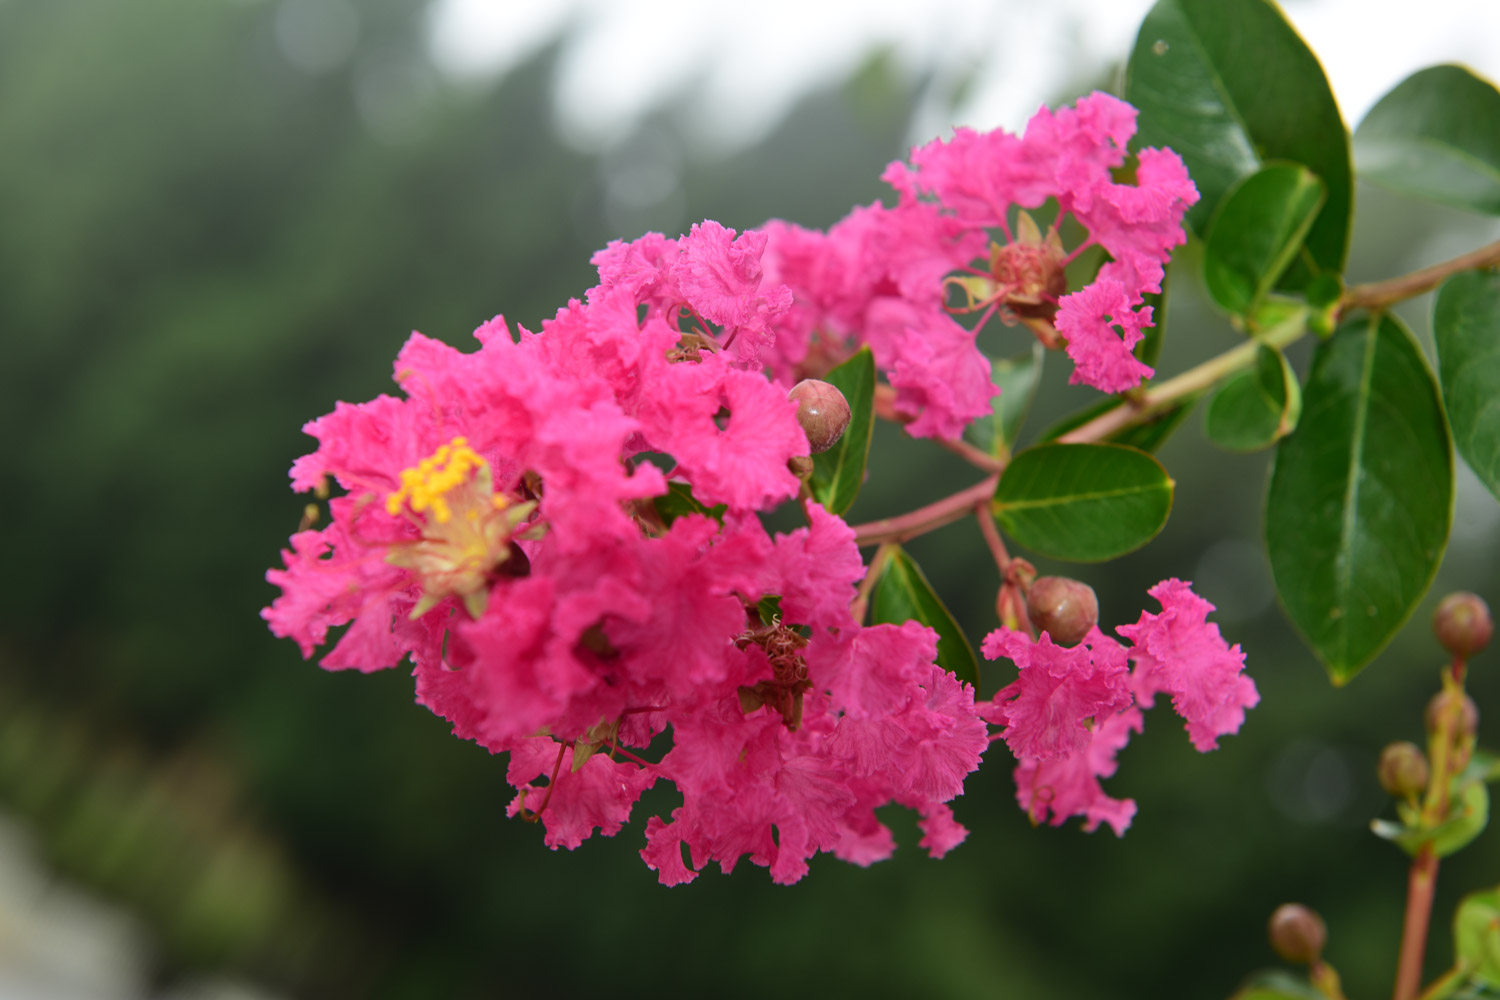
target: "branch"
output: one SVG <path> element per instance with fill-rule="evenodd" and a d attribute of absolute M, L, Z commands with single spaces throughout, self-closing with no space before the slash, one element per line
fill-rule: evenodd
<path fill-rule="evenodd" d="M 1354 286 L 1345 291 L 1337 311 L 1339 316 L 1356 308 L 1375 310 L 1428 292 L 1456 273 L 1500 264 L 1500 240 L 1447 261 L 1395 278 Z"/>
<path fill-rule="evenodd" d="M 854 527 L 857 542 L 861 547 L 889 542 L 900 543 L 963 518 L 979 503 L 984 501 L 993 494 L 998 482 L 998 475 L 991 475 L 981 482 L 926 506 L 897 517 L 873 521 Z"/>

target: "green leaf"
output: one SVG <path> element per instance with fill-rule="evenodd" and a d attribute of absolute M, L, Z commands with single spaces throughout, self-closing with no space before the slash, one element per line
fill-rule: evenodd
<path fill-rule="evenodd" d="M 1464 897 L 1455 911 L 1454 924 L 1455 964 L 1466 969 L 1471 979 L 1488 986 L 1500 987 L 1500 888 L 1471 893 Z"/>
<path fill-rule="evenodd" d="M 1138 147 L 1170 147 L 1184 160 L 1202 198 L 1188 214 L 1188 222 L 1202 234 L 1219 202 L 1232 185 L 1272 159 L 1304 164 L 1327 184 L 1327 199 L 1306 240 L 1307 255 L 1315 269 L 1342 272 L 1347 249 L 1353 190 L 1347 133 L 1319 62 L 1276 7 L 1265 0 L 1159 0 L 1145 18 L 1127 67 L 1125 98 L 1139 110 Z M 1293 273 L 1299 286 L 1308 275 L 1300 265 Z"/>
<path fill-rule="evenodd" d="M 895 547 L 888 550 L 881 567 L 871 567 L 880 574 L 871 598 L 871 613 L 873 622 L 897 624 L 913 619 L 934 629 L 938 633 L 937 663 L 977 689 L 978 683 L 978 664 L 974 652 L 962 630 L 917 565 L 903 549 Z"/>
<path fill-rule="evenodd" d="M 726 504 L 719 504 L 710 508 L 701 503 L 693 494 L 690 486 L 684 482 L 669 481 L 667 494 L 654 498 L 654 506 L 663 523 L 669 526 L 678 518 L 688 514 L 701 514 L 721 520 L 727 508 Z"/>
<path fill-rule="evenodd" d="M 1371 109 L 1354 134 L 1354 149 L 1361 176 L 1395 191 L 1488 214 L 1500 215 L 1500 90 L 1462 66 L 1442 65 L 1420 70 L 1396 86 Z"/>
<path fill-rule="evenodd" d="M 1473 782 L 1492 782 L 1500 778 L 1500 756 L 1493 751 L 1482 748 L 1475 748 L 1472 752 L 1469 762 L 1462 773 L 1454 779 L 1456 785 L 1460 786 Z"/>
<path fill-rule="evenodd" d="M 1263 345 L 1258 348 L 1254 367 L 1231 378 L 1216 392 L 1205 413 L 1205 433 L 1212 442 L 1227 451 L 1250 452 L 1268 447 L 1294 430 L 1301 412 L 1301 393 L 1296 374 L 1280 352 Z"/>
<path fill-rule="evenodd" d="M 1113 444 L 1051 444 L 1034 447 L 1016 454 L 999 479 L 993 505 L 1000 527 L 1017 542 L 1040 555 L 1071 561 L 1092 562 L 1110 559 L 1143 546 L 1162 529 L 1171 507 L 1174 484 L 1160 463 L 1140 450 Z"/>
<path fill-rule="evenodd" d="M 1002 391 L 992 399 L 992 413 L 973 421 L 964 431 L 964 439 L 992 456 L 1003 457 L 1008 455 L 1032 402 L 1040 376 L 1045 352 L 1041 344 L 1034 342 L 1030 351 L 1013 357 L 992 360 L 992 380 Z"/>
<path fill-rule="evenodd" d="M 1376 835 L 1395 843 L 1414 857 L 1426 843 L 1431 841 L 1437 858 L 1445 857 L 1468 845 L 1485 829 L 1488 819 L 1489 800 L 1487 786 L 1482 782 L 1473 782 L 1462 787 L 1451 803 L 1448 818 L 1435 826 L 1428 829 L 1382 820 L 1371 821 L 1371 829 Z"/>
<path fill-rule="evenodd" d="M 1325 995 L 1318 991 L 1303 977 L 1299 977 L 1278 969 L 1260 973 L 1252 977 L 1230 1000 L 1326 1000 Z"/>
<path fill-rule="evenodd" d="M 866 346 L 822 377 L 840 390 L 850 405 L 851 417 L 845 433 L 833 447 L 813 457 L 814 466 L 810 486 L 814 498 L 831 513 L 842 515 L 853 504 L 863 483 L 873 427 L 873 411 L 876 370 L 870 347 Z"/>
<path fill-rule="evenodd" d="M 1500 385 L 1500 271 L 1478 271 L 1455 275 L 1440 288 L 1434 307 L 1433 328 L 1436 342 L 1444 402 L 1456 448 L 1483 483 L 1500 499 L 1500 397 L 1495 388 Z"/>
<path fill-rule="evenodd" d="M 1206 241 L 1203 259 L 1205 284 L 1215 301 L 1229 313 L 1242 316 L 1251 314 L 1292 262 L 1325 200 L 1326 190 L 1321 180 L 1301 164 L 1271 164 L 1241 180 L 1221 199 Z"/>
<path fill-rule="evenodd" d="M 1285 611 L 1339 686 L 1355 676 L 1392 638 L 1428 589 L 1446 544 L 1452 515 L 1453 469 L 1449 438 L 1433 376 L 1410 331 L 1388 314 L 1349 320 L 1317 347 L 1304 389 L 1304 406 L 1298 429 L 1277 447 L 1266 508 L 1266 540 L 1275 586 Z"/>

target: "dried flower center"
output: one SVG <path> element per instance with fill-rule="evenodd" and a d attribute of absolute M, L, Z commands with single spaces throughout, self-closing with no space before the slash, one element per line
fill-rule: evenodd
<path fill-rule="evenodd" d="M 812 687 L 801 651 L 808 643 L 807 638 L 777 621 L 771 624 L 748 630 L 734 640 L 736 647 L 743 649 L 752 644 L 761 646 L 766 652 L 773 670 L 773 677 L 751 686 L 741 686 L 738 691 L 741 708 L 747 714 L 765 705 L 779 713 L 790 730 L 795 731 L 801 724 L 804 693 Z"/>
<path fill-rule="evenodd" d="M 1056 227 L 1050 227 L 1044 235 L 1028 213 L 1020 212 L 1013 241 L 1006 245 L 992 244 L 989 269 L 995 283 L 998 298 L 1019 317 L 1049 319 L 1056 313 L 1058 298 L 1067 292 L 1066 263 L 1067 255 Z"/>
<path fill-rule="evenodd" d="M 412 571 L 424 591 L 411 615 L 415 619 L 449 596 L 459 597 L 472 617 L 478 618 L 486 608 L 490 580 L 499 566 L 511 558 L 525 559 L 511 539 L 536 507 L 536 502 L 514 503 L 503 493 L 495 493 L 490 466 L 460 437 L 456 437 L 418 465 L 401 472 L 401 487 L 386 498 L 386 510 L 393 515 L 404 514 L 420 528 L 421 538 L 391 546 L 386 562 Z"/>

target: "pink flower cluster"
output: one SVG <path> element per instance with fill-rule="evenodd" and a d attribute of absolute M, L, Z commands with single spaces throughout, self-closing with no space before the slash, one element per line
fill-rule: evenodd
<path fill-rule="evenodd" d="M 644 791 L 660 781 L 676 786 L 682 805 L 647 822 L 643 858 L 667 885 L 691 880 L 711 860 L 728 872 L 746 855 L 779 882 L 797 881 L 820 850 L 864 866 L 891 854 L 895 844 L 874 810 L 895 801 L 919 812 L 927 851 L 940 857 L 967 836 L 948 807 L 990 742 L 985 720 L 996 721 L 1055 816 L 1079 813 L 1123 827 L 1130 817 L 1097 792 L 1098 780 L 1155 692 L 1170 693 L 1200 747 L 1236 726 L 1255 688 L 1226 680 L 1229 656 L 1188 595 L 1162 589 L 1165 612 L 1134 627 L 1131 653 L 1096 633 L 1076 651 L 997 632 L 985 645 L 1022 663 L 1022 678 L 989 704 L 935 663 L 936 633 L 916 622 L 863 626 L 849 610 L 865 572 L 852 528 L 816 504 L 805 501 L 807 528 L 771 537 L 756 515 L 797 496 L 801 483 L 788 465 L 810 451 L 786 385 L 838 363 L 860 344 L 870 344 L 913 434 L 957 437 L 996 392 L 972 331 L 952 319 L 947 298 L 956 273 L 1006 317 L 1057 323 L 1082 380 L 1114 392 L 1148 373 L 1129 353 L 1150 315 L 1140 295 L 1156 288 L 1194 190 L 1173 153 L 1144 150 L 1134 185 L 1114 182 L 1135 117 L 1130 107 L 1099 93 L 1060 113 L 1040 112 L 1023 137 L 963 132 L 890 169 L 900 203 L 859 208 L 825 235 L 778 222 L 742 234 L 708 221 L 676 240 L 654 233 L 596 254 L 600 283 L 535 331 L 511 332 L 499 317 L 480 327 L 470 354 L 414 333 L 394 363 L 400 394 L 337 407 L 305 428 L 319 446 L 291 467 L 294 489 L 345 492 L 329 501 L 327 527 L 297 533 L 268 579 L 283 591 L 263 613 L 274 633 L 295 639 L 306 657 L 344 626 L 322 665 L 368 671 L 413 662 L 418 701 L 451 722 L 455 734 L 510 756 L 511 814 L 541 822 L 552 848 L 619 831 Z M 1010 233 L 1009 206 L 1035 207 L 1050 196 L 1114 257 L 1090 287 L 1061 296 L 1058 238 L 1027 231 L 1006 248 L 988 243 L 990 227 Z"/>
<path fill-rule="evenodd" d="M 958 437 L 968 422 L 990 411 L 990 364 L 976 346 L 977 333 L 994 312 L 1056 330 L 1076 368 L 1071 380 L 1109 392 L 1124 391 L 1153 373 L 1131 353 L 1153 320 L 1143 295 L 1159 291 L 1170 249 L 1184 242 L 1182 218 L 1199 197 L 1180 158 L 1169 150 L 1141 149 L 1130 184 L 1114 179 L 1127 160 L 1126 143 L 1135 132 L 1135 109 L 1113 97 L 1097 92 L 1060 111 L 1039 110 L 1022 135 L 959 129 L 953 138 L 914 149 L 910 164 L 892 163 L 884 177 L 900 193 L 897 205 L 860 207 L 825 233 L 780 222 L 768 223 L 767 274 L 794 289 L 794 304 L 779 326 L 767 362 L 779 374 L 818 369 L 823 353 L 841 354 L 848 342 L 868 343 L 896 392 L 895 406 L 914 436 Z M 1051 198 L 1058 206 L 1057 226 L 1068 216 L 1088 231 L 1083 241 L 1066 251 L 1055 233 L 1046 239 L 1024 233 L 1014 209 L 1036 209 Z M 1096 244 L 1111 256 L 1088 286 L 1067 295 L 1063 266 Z M 978 295 L 970 310 L 984 310 L 978 327 L 967 328 L 955 320 L 949 293 L 956 285 Z M 1006 244 L 991 243 L 991 230 L 1003 232 Z"/>
<path fill-rule="evenodd" d="M 1189 583 L 1169 578 L 1149 591 L 1162 607 L 1161 614 L 1143 613 L 1137 624 L 1118 627 L 1117 632 L 1133 645 L 1128 649 L 1095 628 L 1074 648 L 1057 647 L 1044 632 L 1035 642 L 1023 633 L 1001 628 L 987 636 L 982 647 L 987 658 L 1009 657 L 1019 667 L 1019 677 L 981 707 L 986 720 L 1005 727 L 1000 734 L 1019 761 L 1015 774 L 1018 802 L 1038 823 L 1050 817 L 1055 826 L 1071 816 L 1082 816 L 1089 831 L 1106 821 L 1121 836 L 1137 811 L 1134 801 L 1106 796 L 1098 780 L 1114 774 L 1117 754 L 1143 725 L 1142 708 L 1151 708 L 1156 694 L 1170 693 L 1174 709 L 1184 718 L 1192 744 L 1201 752 L 1216 749 L 1218 736 L 1238 732 L 1246 710 L 1259 702 L 1255 683 L 1243 673 L 1244 655 L 1238 645 L 1229 647 L 1207 616 L 1214 607 L 1193 592 Z"/>
<path fill-rule="evenodd" d="M 754 512 L 794 497 L 800 485 L 787 463 L 809 449 L 786 391 L 709 341 L 756 346 L 790 302 L 786 288 L 762 285 L 758 258 L 766 238 L 705 223 L 678 241 L 654 236 L 600 254 L 601 285 L 516 342 L 499 318 L 477 330 L 480 350 L 465 354 L 415 333 L 397 358 L 394 376 L 406 395 L 339 407 L 306 427 L 320 446 L 292 467 L 293 486 L 309 490 L 330 476 L 348 493 L 330 501 L 331 524 L 294 535 L 283 569 L 268 574 L 284 593 L 264 613 L 275 633 L 295 638 L 308 656 L 334 626 L 349 624 L 323 666 L 371 670 L 414 661 L 418 700 L 453 723 L 454 733 L 511 756 L 507 775 L 518 791 L 510 811 L 543 822 L 548 845 L 574 848 L 595 830 L 617 833 L 644 790 L 661 779 L 677 785 L 682 806 L 648 824 L 644 859 L 668 885 L 689 880 L 710 860 L 728 872 L 745 855 L 781 882 L 797 881 L 819 850 L 865 865 L 889 855 L 895 844 L 874 810 L 895 800 L 921 812 L 925 847 L 939 857 L 966 836 L 945 803 L 958 795 L 988 742 L 971 690 L 935 664 L 935 633 L 919 624 L 860 626 L 849 611 L 864 567 L 850 527 L 815 504 L 806 505 L 809 527 L 772 538 Z M 653 502 L 671 483 L 725 512 L 668 517 Z M 648 452 L 672 456 L 669 474 L 643 459 Z"/>

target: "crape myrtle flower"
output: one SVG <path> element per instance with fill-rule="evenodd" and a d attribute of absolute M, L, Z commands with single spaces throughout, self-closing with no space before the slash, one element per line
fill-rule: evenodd
<path fill-rule="evenodd" d="M 742 233 L 705 220 L 677 239 L 654 233 L 597 252 L 599 283 L 530 332 L 496 318 L 477 329 L 478 350 L 460 351 L 414 332 L 394 363 L 399 394 L 346 404 L 305 425 L 318 447 L 292 464 L 292 487 L 332 497 L 325 527 L 297 532 L 267 579 L 282 591 L 262 613 L 275 634 L 294 639 L 306 657 L 343 629 L 320 663 L 328 669 L 378 670 L 411 661 L 418 701 L 449 722 L 455 735 L 509 756 L 510 814 L 543 824 L 546 845 L 574 849 L 595 832 L 618 834 L 644 791 L 662 781 L 675 787 L 681 804 L 645 823 L 644 861 L 666 885 L 690 881 L 711 861 L 728 873 L 746 856 L 782 884 L 799 880 L 818 851 L 864 866 L 889 856 L 896 844 L 875 810 L 894 801 L 918 812 L 922 848 L 940 858 L 968 835 L 949 806 L 993 739 L 1003 739 L 1018 759 L 1018 798 L 1036 822 L 1078 815 L 1124 832 L 1135 805 L 1106 797 L 1100 786 L 1155 693 L 1169 693 L 1200 750 L 1237 728 L 1256 697 L 1239 654 L 1206 621 L 1208 606 L 1175 580 L 1154 590 L 1164 610 L 1125 630 L 1130 650 L 1093 629 L 1070 649 L 1002 630 L 985 640 L 985 654 L 1015 659 L 1022 673 L 988 703 L 936 663 L 936 633 L 919 623 L 861 625 L 850 610 L 865 571 L 852 528 L 805 498 L 806 528 L 771 536 L 758 515 L 798 496 L 811 450 L 792 385 L 822 375 L 867 344 L 889 384 L 881 399 L 913 435 L 956 439 L 998 391 L 975 340 L 989 317 L 1022 324 L 1075 359 L 1074 380 L 1119 392 L 1151 373 L 1130 351 L 1152 319 L 1142 296 L 1160 289 L 1162 269 L 1196 193 L 1175 153 L 1144 149 L 1121 181 L 1135 111 L 1101 93 L 1055 113 L 1042 109 L 1021 136 L 962 131 L 887 169 L 896 204 L 858 207 L 825 233 L 775 221 Z M 1063 268 L 1093 245 L 1111 257 L 1091 284 L 1070 293 Z M 688 490 L 697 512 L 674 517 L 655 499 Z M 1026 212 L 1051 199 L 1061 215 L 1045 234 Z M 1088 234 L 1069 250 L 1058 231 L 1067 216 Z"/>
<path fill-rule="evenodd" d="M 1015 774 L 1018 800 L 1034 821 L 1059 825 L 1070 816 L 1083 816 L 1088 831 L 1105 822 L 1122 835 L 1136 812 L 1134 801 L 1112 799 L 1104 793 L 1098 781 L 1115 773 L 1117 753 L 1143 725 L 1142 708 L 1151 709 L 1156 693 L 1169 694 L 1195 748 L 1204 753 L 1217 747 L 1217 736 L 1238 732 L 1246 711 L 1260 700 L 1253 681 L 1243 673 L 1244 655 L 1238 645 L 1229 646 L 1207 616 L 1214 606 L 1193 592 L 1190 583 L 1170 578 L 1148 592 L 1162 604 L 1162 613 L 1143 612 L 1137 624 L 1120 626 L 1115 631 L 1132 645 L 1124 647 L 1094 628 L 1076 648 L 1057 647 L 1045 633 L 1035 640 L 1020 632 L 1001 627 L 985 638 L 982 649 L 987 658 L 1009 657 L 1019 668 L 1018 679 L 979 707 L 986 720 L 1006 727 L 1000 733 L 1019 761 Z"/>
<path fill-rule="evenodd" d="M 294 536 L 283 567 L 267 575 L 283 592 L 263 614 L 276 634 L 294 638 L 307 656 L 338 626 L 348 626 L 322 665 L 371 671 L 412 659 L 419 701 L 451 722 L 455 734 L 510 756 L 507 777 L 517 790 L 510 812 L 543 823 L 548 846 L 574 848 L 595 831 L 616 834 L 644 790 L 664 778 L 683 794 L 669 820 L 652 819 L 643 857 L 665 883 L 687 881 L 710 859 L 728 872 L 746 855 L 780 882 L 797 881 L 819 850 L 865 865 L 889 855 L 895 843 L 874 810 L 895 800 L 920 812 L 926 849 L 940 856 L 964 838 L 948 807 L 989 742 L 971 690 L 935 664 L 936 634 L 917 623 L 860 627 L 848 609 L 865 570 L 851 528 L 813 503 L 805 508 L 810 527 L 771 537 L 754 513 L 794 497 L 800 484 L 787 462 L 810 451 L 793 400 L 752 361 L 767 316 L 785 308 L 789 294 L 761 285 L 758 256 L 765 239 L 705 223 L 678 242 L 654 236 L 600 254 L 601 284 L 533 332 L 514 337 L 500 318 L 478 329 L 479 349 L 467 354 L 414 333 L 394 365 L 404 395 L 339 406 L 306 427 L 319 447 L 293 464 L 293 486 L 314 489 L 330 478 L 347 492 L 329 502 L 330 524 Z M 649 501 L 668 491 L 669 477 L 724 513 L 663 520 Z M 648 452 L 672 457 L 668 472 L 643 459 Z M 774 596 L 778 611 L 766 618 L 758 606 Z"/>
<path fill-rule="evenodd" d="M 1143 296 L 1159 291 L 1170 251 L 1185 241 L 1181 219 L 1199 197 L 1179 157 L 1169 150 L 1144 149 L 1127 165 L 1127 143 L 1135 131 L 1135 109 L 1108 94 L 1096 93 L 1055 112 L 1042 108 L 1022 135 L 957 129 L 952 138 L 915 148 L 908 163 L 893 162 L 883 176 L 899 194 L 897 204 L 860 207 L 824 233 L 777 221 L 767 225 L 766 276 L 792 287 L 792 305 L 775 320 L 777 336 L 766 360 L 779 379 L 815 375 L 854 344 L 869 344 L 896 393 L 894 405 L 914 436 L 958 437 L 968 422 L 990 411 L 989 363 L 976 346 L 976 336 L 992 315 L 1028 325 L 1050 347 L 1063 346 L 1076 365 L 1071 381 L 1114 393 L 1136 386 L 1153 371 L 1131 353 L 1153 318 Z M 1064 267 L 1096 245 L 1110 257 L 1088 285 L 1069 293 Z M 1053 201 L 1059 214 L 1045 235 L 1026 212 Z M 1087 234 L 1069 250 L 1058 233 L 1069 218 Z M 965 311 L 981 314 L 972 330 L 953 319 Z M 954 291 L 965 301 L 957 307 L 949 301 Z"/>

